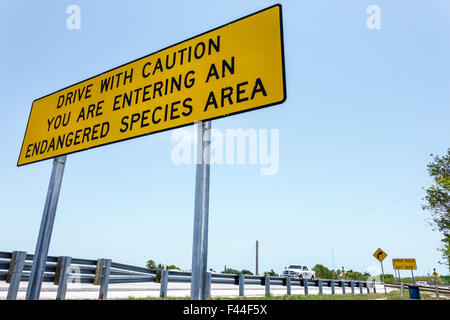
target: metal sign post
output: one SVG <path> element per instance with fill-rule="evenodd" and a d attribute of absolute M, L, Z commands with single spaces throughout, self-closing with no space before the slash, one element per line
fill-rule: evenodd
<path fill-rule="evenodd" d="M 381 265 L 382 275 L 383 284 L 384 286 L 384 291 L 386 295 L 386 293 L 385 279 L 384 272 L 383 263 L 382 263 L 385 258 L 387 257 L 387 253 L 385 252 L 380 248 L 379 248 L 374 252 L 373 256 L 379 261 Z"/>
<path fill-rule="evenodd" d="M 36 248 L 26 295 L 26 300 L 38 300 L 44 275 L 45 266 L 47 258 L 52 231 L 55 218 L 56 211 L 66 160 L 66 155 L 54 158 L 52 171 L 46 200 L 43 212 Z"/>
<path fill-rule="evenodd" d="M 434 282 L 437 286 L 438 273 L 437 273 L 435 268 L 433 268 L 433 276 Z"/>
<path fill-rule="evenodd" d="M 197 132 L 197 158 L 196 171 L 195 194 L 194 223 L 193 240 L 192 263 L 191 292 L 191 300 L 205 300 L 207 293 L 207 260 L 208 238 L 209 195 L 210 171 L 210 155 L 211 133 L 211 122 L 207 121 L 198 123 Z"/>
<path fill-rule="evenodd" d="M 258 267 L 259 255 L 259 243 L 257 239 L 256 242 L 256 266 L 255 275 L 258 275 L 259 273 Z"/>
<path fill-rule="evenodd" d="M 382 276 L 383 283 L 384 287 L 384 291 L 386 295 L 387 294 L 386 290 L 385 281 L 384 270 L 382 261 L 379 263 L 381 264 Z"/>

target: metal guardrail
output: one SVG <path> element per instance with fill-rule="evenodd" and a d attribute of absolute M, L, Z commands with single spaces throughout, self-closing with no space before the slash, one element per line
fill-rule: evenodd
<path fill-rule="evenodd" d="M 422 291 L 427 292 L 431 292 L 435 293 L 436 291 L 439 293 L 450 295 L 450 288 L 447 288 L 439 286 L 427 286 L 411 284 L 404 283 L 403 286 L 404 287 L 409 288 L 410 285 L 419 286 L 421 292 Z M 402 285 L 401 284 L 385 283 L 386 287 L 397 288 L 401 289 L 402 287 Z"/>
<path fill-rule="evenodd" d="M 56 300 L 66 299 L 67 283 L 72 282 L 99 285 L 99 299 L 107 299 L 108 284 L 147 282 L 157 282 L 157 271 L 141 267 L 113 262 L 109 259 L 88 260 L 63 256 L 61 257 L 49 256 L 46 263 L 43 282 L 52 282 L 58 286 Z M 265 286 L 265 293 L 270 295 L 270 285 L 277 285 L 286 286 L 286 294 L 291 294 L 292 286 L 302 286 L 307 295 L 309 287 L 318 287 L 319 294 L 323 293 L 323 287 L 330 287 L 332 295 L 336 293 L 336 288 L 340 288 L 342 294 L 349 292 L 353 293 L 359 289 L 359 293 L 370 292 L 376 293 L 376 288 L 374 283 L 363 281 L 333 280 L 325 279 L 306 280 L 302 279 L 293 279 L 282 277 L 272 277 L 252 275 L 220 274 L 208 272 L 208 296 L 211 292 L 211 284 L 233 284 L 239 287 L 239 295 L 244 297 L 245 285 L 252 285 Z M 20 281 L 28 281 L 34 256 L 22 251 L 6 252 L 0 251 L 0 281 L 5 281 L 9 284 L 7 300 L 16 300 Z M 172 270 L 162 270 L 160 281 L 160 297 L 167 297 L 167 284 L 176 282 L 181 283 L 191 283 L 191 272 Z"/>

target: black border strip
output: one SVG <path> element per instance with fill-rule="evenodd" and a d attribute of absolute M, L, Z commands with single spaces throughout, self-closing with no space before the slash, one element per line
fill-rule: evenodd
<path fill-rule="evenodd" d="M 18 167 L 46 160 L 56 157 L 75 153 L 128 140 L 179 128 L 180 128 L 194 124 L 195 122 L 188 123 L 178 126 L 151 132 L 106 143 L 62 154 L 22 164 L 19 165 L 20 156 L 22 152 L 25 140 L 26 133 L 27 131 L 34 102 L 69 88 L 97 77 L 114 70 L 130 64 L 155 54 L 162 51 L 178 45 L 196 38 L 231 24 L 247 18 L 278 6 L 279 7 L 280 21 L 280 34 L 281 44 L 282 66 L 283 88 L 283 99 L 280 101 L 265 105 L 255 107 L 215 117 L 202 120 L 203 121 L 210 121 L 259 109 L 264 108 L 283 103 L 285 102 L 287 97 L 286 86 L 285 59 L 282 12 L 282 5 L 278 3 L 230 22 L 189 38 L 136 59 L 98 74 L 89 78 L 70 85 L 34 100 L 31 107 L 24 136 L 17 163 L 17 167 Z"/>

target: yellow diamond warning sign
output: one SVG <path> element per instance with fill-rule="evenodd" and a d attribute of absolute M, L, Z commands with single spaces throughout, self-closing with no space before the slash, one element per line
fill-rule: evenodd
<path fill-rule="evenodd" d="M 123 65 L 38 99 L 33 102 L 18 162 L 19 166 L 54 157 L 190 124 L 198 121 L 214 119 L 282 103 L 286 98 L 281 5 L 276 5 Z"/>
<path fill-rule="evenodd" d="M 382 249 L 378 248 L 374 253 L 373 256 L 378 260 L 381 262 L 387 257 L 387 253 L 385 253 Z"/>

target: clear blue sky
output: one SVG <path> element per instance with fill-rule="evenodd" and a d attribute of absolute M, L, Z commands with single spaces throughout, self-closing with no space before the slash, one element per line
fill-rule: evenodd
<path fill-rule="evenodd" d="M 280 129 L 280 169 L 277 175 L 261 176 L 259 165 L 216 165 L 211 168 L 209 253 L 208 266 L 220 272 L 224 266 L 254 270 L 254 242 L 260 240 L 260 269 L 280 272 L 288 263 L 321 264 L 332 267 L 332 250 L 335 266 L 362 271 L 378 263 L 371 255 L 379 246 L 389 254 L 384 271 L 392 273 L 391 258 L 416 258 L 420 275 L 436 267 L 439 273 L 447 273 L 446 268 L 438 264 L 441 235 L 426 224 L 427 213 L 422 210 L 424 190 L 431 182 L 426 170 L 430 153 L 443 154 L 450 145 L 450 1 L 329 0 L 325 1 L 282 1 L 283 11 L 288 101 L 281 105 L 212 122 L 213 128 Z M 52 160 L 20 167 L 16 166 L 32 100 L 162 48 L 274 4 L 270 1 L 75 1 L 0 1 L 1 68 L 0 185 L 0 250 L 34 251 L 51 170 Z M 174 165 L 170 159 L 174 144 L 170 131 L 69 155 L 49 254 L 97 259 L 103 257 L 125 263 L 143 265 L 149 259 L 187 269 L 191 268 L 195 165 Z M 73 3 L 81 8 L 81 30 L 66 29 L 66 8 Z M 368 30 L 366 8 L 373 4 L 381 7 L 381 30 Z"/>

